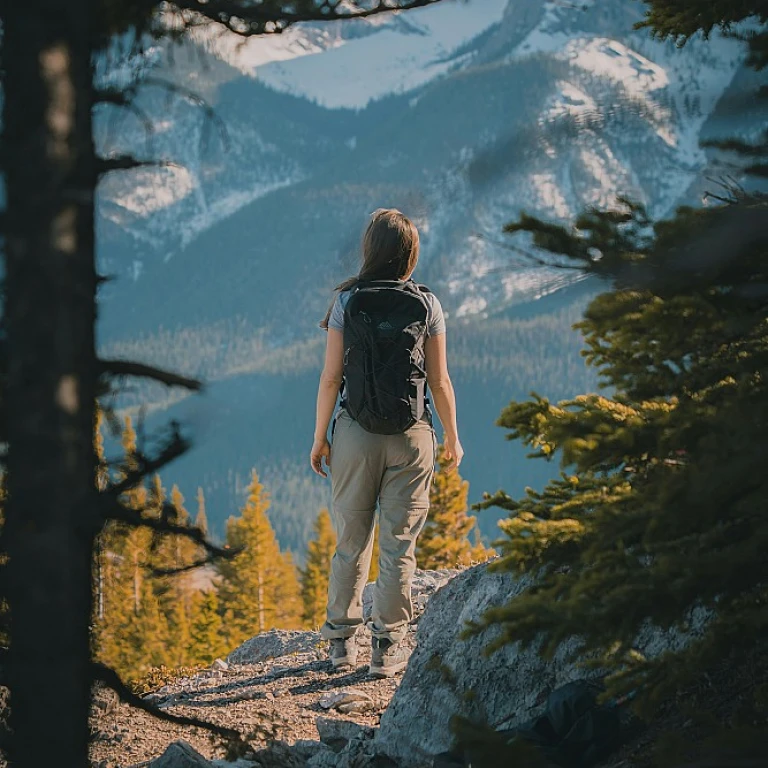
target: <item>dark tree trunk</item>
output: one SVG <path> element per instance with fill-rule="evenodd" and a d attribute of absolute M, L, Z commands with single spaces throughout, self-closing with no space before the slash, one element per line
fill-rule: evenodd
<path fill-rule="evenodd" d="M 2 3 L 4 91 L 2 158 L 7 197 L 4 256 L 6 281 L 5 319 L 8 373 L 5 403 L 8 447 L 8 494 L 4 541 L 9 560 L 6 592 L 11 610 L 11 641 L 8 674 L 11 692 L 12 762 L 18 768 L 48 764 L 72 767 L 87 766 L 90 671 L 91 570 L 93 541 L 96 532 L 94 430 L 96 363 L 94 345 L 95 299 L 96 288 L 93 232 L 94 158 L 91 124 L 92 79 L 91 60 L 92 0 L 6 0 Z"/>

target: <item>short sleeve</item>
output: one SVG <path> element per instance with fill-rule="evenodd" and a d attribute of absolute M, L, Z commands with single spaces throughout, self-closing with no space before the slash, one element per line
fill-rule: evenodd
<path fill-rule="evenodd" d="M 328 322 L 328 328 L 332 328 L 339 331 L 343 331 L 344 325 L 344 306 L 345 302 L 342 302 L 342 295 L 340 292 L 336 297 L 332 307 L 330 316 Z"/>
<path fill-rule="evenodd" d="M 442 307 L 435 294 L 427 294 L 430 305 L 430 312 L 428 316 L 428 325 L 427 330 L 429 336 L 434 336 L 446 333 L 446 327 L 444 315 Z"/>

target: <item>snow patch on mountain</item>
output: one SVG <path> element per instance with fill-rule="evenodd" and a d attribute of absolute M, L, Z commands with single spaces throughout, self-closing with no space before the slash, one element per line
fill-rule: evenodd
<path fill-rule="evenodd" d="M 552 119 L 567 115 L 579 117 L 597 114 L 598 108 L 596 102 L 583 90 L 568 81 L 559 81 L 557 85 L 559 92 L 549 108 L 545 110 L 544 120 Z"/>
<path fill-rule="evenodd" d="M 122 194 L 118 194 L 110 200 L 114 205 L 140 217 L 144 217 L 178 202 L 192 192 L 196 185 L 196 181 L 189 169 L 180 165 L 154 168 L 138 168 L 134 172 L 131 186 L 123 187 Z"/>
<path fill-rule="evenodd" d="M 254 38 L 244 42 L 231 35 L 220 35 L 207 41 L 210 51 L 241 71 L 257 78 L 274 89 L 307 98 L 329 108 L 364 108 L 369 102 L 391 94 L 412 90 L 442 75 L 469 58 L 455 55 L 458 49 L 501 20 L 509 0 L 444 0 L 440 4 L 408 12 L 407 17 L 395 13 L 376 19 L 327 24 L 321 27 L 310 25 L 298 26 L 279 36 Z"/>
<path fill-rule="evenodd" d="M 531 177 L 531 184 L 537 206 L 542 210 L 564 220 L 571 216 L 571 209 L 561 190 L 554 173 L 534 173 Z"/>
<path fill-rule="evenodd" d="M 220 197 L 205 200 L 201 208 L 189 222 L 182 233 L 181 246 L 185 247 L 201 233 L 219 221 L 225 219 L 247 205 L 268 194 L 279 189 L 299 182 L 302 177 L 300 173 L 293 176 L 287 176 L 275 181 L 255 185 L 243 190 L 234 190 Z"/>
<path fill-rule="evenodd" d="M 518 46 L 511 56 L 516 57 L 552 53 L 562 50 L 571 39 L 571 35 L 563 31 L 562 26 L 563 19 L 569 15 L 573 8 L 564 7 L 559 0 L 546 0 L 543 4 L 543 10 L 539 21 Z M 585 10 L 594 4 L 594 0 L 583 0 L 580 7 Z"/>
<path fill-rule="evenodd" d="M 641 97 L 665 87 L 669 84 L 668 75 L 662 67 L 639 54 L 620 42 L 606 38 L 598 38 L 590 39 L 578 38 L 570 41 L 563 50 L 563 56 L 573 64 L 595 75 L 605 77 L 622 84 L 629 95 L 636 97 Z"/>

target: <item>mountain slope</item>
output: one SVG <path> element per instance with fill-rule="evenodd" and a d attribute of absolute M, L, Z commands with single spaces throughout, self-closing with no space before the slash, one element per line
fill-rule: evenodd
<path fill-rule="evenodd" d="M 531 0 L 472 0 L 379 19 L 374 23 L 299 27 L 280 39 L 255 40 L 236 48 L 228 38 L 191 40 L 157 75 L 185 88 L 200 88 L 217 115 L 159 87 L 145 87 L 140 106 L 154 119 L 153 151 L 176 161 L 180 166 L 114 177 L 101 193 L 99 236 L 102 271 L 123 277 L 104 288 L 99 336 L 106 350 L 176 367 L 212 381 L 208 401 L 173 401 L 155 388 L 141 388 L 123 403 L 149 402 L 153 422 L 169 415 L 190 419 L 200 434 L 200 447 L 170 472 L 188 494 L 199 483 L 209 492 L 214 525 L 233 510 L 250 467 L 256 464 L 274 493 L 276 526 L 283 543 L 301 549 L 309 520 L 328 499 L 326 488 L 308 476 L 305 459 L 323 338 L 316 328 L 338 280 L 355 271 L 360 232 L 369 213 L 379 206 L 397 206 L 415 219 L 423 236 L 418 278 L 436 290 L 447 311 L 472 493 L 541 483 L 554 468 L 526 462 L 492 424 L 503 404 L 536 388 L 553 398 L 595 387 L 578 356 L 579 339 L 569 330 L 595 286 L 574 284 L 573 272 L 530 267 L 500 241 L 501 226 L 522 211 L 567 221 L 586 205 L 610 205 L 620 193 L 645 201 L 654 215 L 663 216 L 693 192 L 708 161 L 696 143 L 741 65 L 741 51 L 735 40 L 693 41 L 682 51 L 631 30 L 642 8 L 632 0 L 564 4 Z M 111 127 L 107 113 L 100 118 L 100 141 L 112 151 L 148 151 L 143 127 L 127 119 Z"/>

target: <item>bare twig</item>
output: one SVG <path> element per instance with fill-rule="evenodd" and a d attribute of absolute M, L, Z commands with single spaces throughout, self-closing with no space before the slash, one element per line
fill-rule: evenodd
<path fill-rule="evenodd" d="M 124 493 L 134 488 L 147 477 L 155 473 L 187 451 L 190 444 L 179 432 L 177 422 L 172 422 L 171 427 L 173 435 L 164 448 L 155 458 L 148 459 L 138 451 L 133 457 L 136 463 L 136 469 L 128 470 L 122 480 L 112 485 L 104 494 L 116 500 Z"/>
<path fill-rule="evenodd" d="M 130 155 L 117 155 L 115 156 L 98 158 L 96 162 L 96 170 L 98 175 L 101 176 L 113 171 L 130 170 L 145 167 L 157 167 L 161 168 L 174 167 L 181 167 L 177 164 L 166 160 L 140 160 Z"/>
<path fill-rule="evenodd" d="M 197 560 L 187 565 L 182 566 L 165 568 L 161 567 L 150 567 L 148 570 L 151 575 L 161 577 L 177 575 L 191 571 L 212 564 L 223 557 L 218 552 L 212 553 L 208 556 Z M 226 550 L 226 558 L 231 558 L 242 552 L 241 548 L 235 549 L 231 548 Z"/>
<path fill-rule="evenodd" d="M 135 104 L 136 84 L 123 88 L 111 88 L 98 89 L 95 93 L 94 104 L 107 104 L 121 109 L 125 109 L 133 113 L 142 124 L 144 128 L 147 155 L 152 154 L 153 150 L 152 140 L 154 135 L 154 127 L 152 121 L 146 112 Z M 110 120 L 110 127 L 108 133 L 110 137 L 114 132 L 114 122 Z"/>
<path fill-rule="evenodd" d="M 141 363 L 122 360 L 106 359 L 100 361 L 101 373 L 111 376 L 129 376 L 147 378 L 157 381 L 170 387 L 177 386 L 196 391 L 201 391 L 204 387 L 203 383 L 197 380 Z"/>
<path fill-rule="evenodd" d="M 203 110 L 204 114 L 217 128 L 225 151 L 229 149 L 231 144 L 228 131 L 225 124 L 216 111 L 207 101 L 198 94 L 192 90 L 156 77 L 146 77 L 140 81 L 137 85 L 156 87 L 167 91 L 169 95 L 175 95 L 184 99 Z"/>
<path fill-rule="evenodd" d="M 125 507 L 118 500 L 107 497 L 102 507 L 105 518 L 121 522 L 133 527 L 144 527 L 156 533 L 184 536 L 205 549 L 209 554 L 211 558 L 231 559 L 242 552 L 242 548 L 235 548 L 221 547 L 210 542 L 201 529 L 171 522 L 167 519 L 146 515 L 143 510 L 137 510 Z M 164 502 L 163 509 L 167 506 L 173 506 L 168 502 Z M 163 571 L 159 568 L 158 573 Z"/>
<path fill-rule="evenodd" d="M 359 19 L 394 11 L 411 10 L 435 4 L 442 0 L 404 0 L 393 4 L 387 0 L 379 0 L 367 8 L 354 7 L 352 11 L 344 10 L 346 5 L 342 0 L 323 0 L 310 9 L 291 10 L 290 6 L 279 10 L 274 8 L 257 5 L 244 6 L 240 0 L 175 0 L 172 5 L 182 11 L 190 12 L 203 19 L 222 24 L 231 31 L 244 36 L 263 34 L 278 34 L 294 24 L 301 22 Z M 185 19 L 189 25 L 190 20 Z"/>
<path fill-rule="evenodd" d="M 551 262 L 541 258 L 531 252 L 507 242 L 501 241 L 490 237 L 482 233 L 475 233 L 473 237 L 501 249 L 515 253 L 522 257 L 525 261 L 518 261 L 515 265 L 500 267 L 489 270 L 489 272 L 501 272 L 508 271 L 511 267 L 524 268 L 535 266 L 583 272 L 585 267 L 579 265 Z"/>
<path fill-rule="evenodd" d="M 160 708 L 133 692 L 122 680 L 114 670 L 100 663 L 94 662 L 92 666 L 93 679 L 102 682 L 114 691 L 124 703 L 148 713 L 160 719 L 180 725 L 196 727 L 239 744 L 244 744 L 243 736 L 238 731 L 192 717 L 172 714 Z"/>

